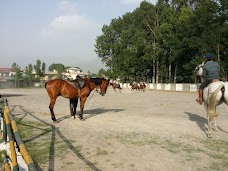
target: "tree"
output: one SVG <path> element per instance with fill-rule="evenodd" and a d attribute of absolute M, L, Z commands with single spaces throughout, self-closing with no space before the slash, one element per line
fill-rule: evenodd
<path fill-rule="evenodd" d="M 35 66 L 34 64 L 34 69 L 37 76 L 41 76 L 41 72 L 42 74 L 41 69 L 41 61 L 38 59 L 36 62 Z"/>
<path fill-rule="evenodd" d="M 15 81 L 15 87 L 20 87 L 20 81 L 22 78 L 21 68 L 14 62 L 12 65 L 12 68 L 15 73 L 13 77 L 14 77 Z"/>
<path fill-rule="evenodd" d="M 88 70 L 87 73 L 88 73 L 87 77 L 90 78 L 97 77 L 97 74 L 93 73 L 92 72 Z"/>
<path fill-rule="evenodd" d="M 65 71 L 65 66 L 62 64 L 58 63 L 54 63 L 49 66 L 49 71 L 53 71 L 56 70 L 57 72 L 56 77 L 61 79 L 62 77 L 62 72 Z"/>
<path fill-rule="evenodd" d="M 46 66 L 45 62 L 40 62 L 42 61 L 38 59 L 36 62 L 35 66 L 34 64 L 34 68 L 36 75 L 35 76 L 35 80 L 36 82 L 40 82 L 40 78 L 44 76 L 46 68 Z"/>
<path fill-rule="evenodd" d="M 101 69 L 99 70 L 97 75 L 99 76 L 97 77 L 102 77 L 106 76 L 106 71 L 103 69 Z"/>
<path fill-rule="evenodd" d="M 33 69 L 32 64 L 28 64 L 30 65 L 26 66 L 25 73 L 25 77 L 24 77 L 27 82 L 28 82 L 30 87 L 31 87 L 31 84 L 34 78 L 33 77 L 32 71 Z"/>
<path fill-rule="evenodd" d="M 45 62 L 42 62 L 41 71 L 41 76 L 43 77 L 45 73 L 46 67 L 46 66 Z"/>
<path fill-rule="evenodd" d="M 41 74 L 42 76 L 41 67 L 41 61 L 38 59 L 36 62 L 35 66 L 34 64 L 34 68 L 36 75 L 35 76 L 35 80 L 36 82 L 40 82 Z"/>

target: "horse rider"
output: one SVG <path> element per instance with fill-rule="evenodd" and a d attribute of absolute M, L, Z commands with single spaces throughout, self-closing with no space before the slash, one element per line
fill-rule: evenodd
<path fill-rule="evenodd" d="M 196 100 L 196 102 L 198 102 L 201 106 L 203 102 L 203 89 L 208 85 L 211 83 L 219 80 L 219 74 L 220 68 L 218 63 L 214 61 L 212 61 L 212 54 L 208 53 L 204 55 L 205 61 L 205 63 L 203 67 L 203 73 L 202 75 L 205 79 L 206 80 L 202 82 L 199 88 L 198 95 L 199 96 Z"/>

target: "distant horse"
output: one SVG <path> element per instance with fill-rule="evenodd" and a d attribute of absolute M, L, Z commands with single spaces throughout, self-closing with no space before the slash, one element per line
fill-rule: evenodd
<path fill-rule="evenodd" d="M 136 91 L 134 90 L 139 91 L 140 91 L 140 87 L 139 87 L 138 83 L 134 82 L 132 83 L 130 83 L 131 89 L 131 91 Z"/>
<path fill-rule="evenodd" d="M 122 88 L 120 84 L 118 83 L 116 83 L 110 82 L 110 87 L 111 85 L 114 90 L 116 93 L 116 89 L 118 89 L 121 93 Z"/>
<path fill-rule="evenodd" d="M 221 104 L 224 103 L 228 105 L 228 82 L 216 81 L 217 82 L 213 82 L 203 89 L 203 96 L 204 106 L 206 110 L 208 119 L 208 137 L 212 137 L 212 129 L 215 131 L 217 131 L 216 118 L 218 115 L 218 113 L 216 111 L 216 107 Z M 195 68 L 195 73 L 196 75 L 201 77 L 201 82 L 205 81 L 204 80 L 204 78 L 202 76 L 203 70 L 202 68 L 204 64 L 202 63 Z"/>
<path fill-rule="evenodd" d="M 78 100 L 79 97 L 80 99 L 80 112 L 79 117 L 82 121 L 83 119 L 83 112 L 85 103 L 87 98 L 90 94 L 93 89 L 99 89 L 102 96 L 104 96 L 106 92 L 107 88 L 109 84 L 109 80 L 102 78 L 84 78 L 85 84 L 83 88 L 79 89 L 78 89 L 74 87 L 65 80 L 57 79 L 51 80 L 45 84 L 45 87 L 50 98 L 50 103 L 49 108 L 51 113 L 51 117 L 53 121 L 53 122 L 57 122 L 56 118 L 55 117 L 54 110 L 53 110 L 56 100 L 58 96 L 62 96 L 69 99 L 70 103 L 70 110 L 72 118 L 75 118 L 76 111 Z"/>
<path fill-rule="evenodd" d="M 146 87 L 146 84 L 143 82 L 141 82 L 139 83 L 140 91 L 145 91 Z"/>

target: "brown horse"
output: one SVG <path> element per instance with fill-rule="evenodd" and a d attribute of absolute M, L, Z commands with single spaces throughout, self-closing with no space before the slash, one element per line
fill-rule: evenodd
<path fill-rule="evenodd" d="M 135 91 L 140 91 L 140 87 L 139 87 L 138 83 L 134 82 L 132 83 L 130 83 L 131 89 L 131 91 L 137 90 Z"/>
<path fill-rule="evenodd" d="M 54 110 L 53 110 L 57 97 L 61 95 L 62 96 L 69 99 L 70 103 L 70 110 L 72 118 L 75 118 L 76 111 L 78 100 L 79 97 L 80 99 L 80 112 L 79 117 L 82 121 L 83 119 L 83 112 L 85 103 L 87 98 L 90 94 L 92 90 L 97 89 L 99 89 L 101 95 L 104 96 L 106 92 L 107 88 L 109 84 L 109 80 L 102 78 L 84 78 L 85 84 L 84 88 L 78 89 L 76 88 L 71 85 L 64 80 L 58 79 L 51 80 L 45 84 L 45 87 L 50 98 L 50 103 L 49 108 L 51 113 L 51 117 L 53 121 L 53 122 L 57 122 L 56 118 L 55 117 Z"/>

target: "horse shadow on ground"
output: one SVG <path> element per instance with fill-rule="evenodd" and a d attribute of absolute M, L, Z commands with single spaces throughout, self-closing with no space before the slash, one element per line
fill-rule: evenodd
<path fill-rule="evenodd" d="M 22 106 L 13 106 L 13 109 L 9 110 L 12 112 L 17 107 L 19 107 L 23 112 L 24 114 L 25 115 L 20 118 L 17 119 L 17 124 L 22 124 L 25 126 L 26 126 L 31 129 L 37 130 L 41 130 L 43 132 L 35 136 L 28 138 L 30 139 L 22 140 L 26 143 L 31 141 L 35 141 L 36 139 L 41 138 L 44 136 L 49 136 L 50 133 L 50 140 L 49 153 L 48 170 L 52 171 L 56 170 L 54 169 L 55 163 L 55 152 L 56 154 L 55 147 L 56 149 L 55 144 L 57 140 L 57 136 L 59 136 L 62 140 L 75 155 L 84 162 L 86 166 L 90 167 L 91 170 L 96 171 L 101 171 L 100 169 L 96 167 L 93 163 L 83 156 L 77 148 L 72 144 L 70 140 L 67 139 L 55 125 L 49 123 L 42 120 L 36 116 L 32 114 L 33 113 L 28 111 Z M 50 129 L 43 128 L 33 124 L 23 124 L 22 121 L 28 115 L 32 117 L 38 121 L 36 122 L 43 123 L 41 124 L 50 127 Z M 38 171 L 43 171 L 43 170 L 37 162 L 35 161 L 34 163 Z"/>
<path fill-rule="evenodd" d="M 206 135 L 208 134 L 207 130 L 208 129 L 204 126 L 208 124 L 208 120 L 207 119 L 200 116 L 196 114 L 193 114 L 189 112 L 185 112 L 187 115 L 188 113 L 189 119 L 189 120 L 194 121 L 195 121 L 200 128 Z M 217 126 L 218 129 L 223 132 L 227 134 L 228 134 L 228 131 L 223 130 L 220 126 Z"/>
<path fill-rule="evenodd" d="M 189 120 L 192 121 L 196 122 L 200 129 L 207 135 L 205 124 L 207 124 L 207 119 L 196 114 L 195 114 L 188 112 L 183 112 L 185 113 L 189 116 Z"/>
<path fill-rule="evenodd" d="M 66 119 L 71 117 L 71 115 L 66 115 L 68 116 L 63 116 L 59 118 L 56 119 L 58 123 Z"/>
<path fill-rule="evenodd" d="M 85 110 L 83 112 L 83 119 L 86 120 L 97 115 L 98 115 L 110 112 L 115 112 L 113 113 L 124 111 L 124 109 L 109 109 L 99 108 L 95 108 L 97 109 Z M 66 119 L 71 117 L 71 115 L 66 115 L 68 116 L 64 116 L 56 119 L 58 120 L 56 121 L 60 122 Z M 76 112 L 76 117 L 80 116 L 79 115 L 79 111 Z"/>
<path fill-rule="evenodd" d="M 97 115 L 103 114 L 109 112 L 114 112 L 115 113 L 120 112 L 125 110 L 123 109 L 109 109 L 99 108 L 95 108 L 97 109 L 88 110 L 84 110 L 83 115 L 85 114 L 87 116 L 84 116 L 84 118 L 85 120 L 89 118 L 93 117 Z"/>
<path fill-rule="evenodd" d="M 227 134 L 228 134 L 228 131 L 223 130 L 220 126 L 217 126 L 218 129 L 223 132 Z"/>

